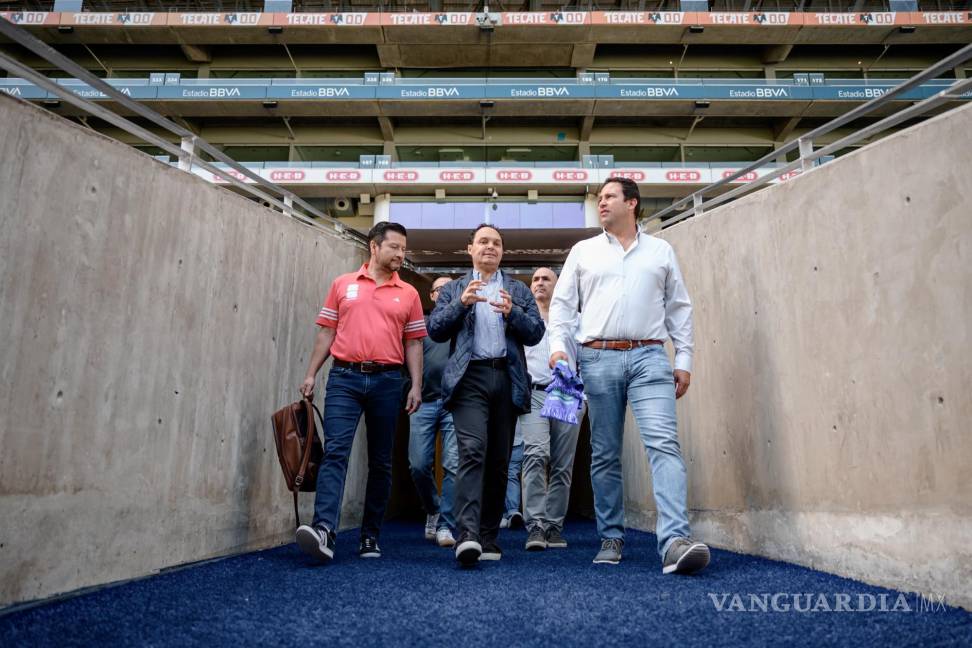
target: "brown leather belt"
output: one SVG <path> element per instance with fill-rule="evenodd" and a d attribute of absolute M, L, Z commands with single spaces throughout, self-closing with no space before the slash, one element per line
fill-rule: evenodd
<path fill-rule="evenodd" d="M 646 339 L 644 340 L 593 340 L 583 343 L 582 346 L 604 350 L 629 350 L 641 347 L 655 345 L 664 345 L 663 341 L 654 339 Z"/>
<path fill-rule="evenodd" d="M 399 370 L 403 367 L 399 364 L 383 364 L 369 361 L 363 362 L 348 362 L 334 358 L 333 364 L 337 367 L 348 368 L 358 372 L 367 374 Z"/>

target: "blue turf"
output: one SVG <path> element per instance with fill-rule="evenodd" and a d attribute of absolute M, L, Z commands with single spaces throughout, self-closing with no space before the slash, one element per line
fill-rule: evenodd
<path fill-rule="evenodd" d="M 890 608 L 897 600 L 897 593 L 789 564 L 716 550 L 710 568 L 694 577 L 662 576 L 653 534 L 630 531 L 620 566 L 590 564 L 598 546 L 593 522 L 576 521 L 565 529 L 570 548 L 528 554 L 523 548 L 525 531 L 503 531 L 503 560 L 463 571 L 455 566 L 451 552 L 424 541 L 420 524 L 386 523 L 381 541 L 384 557 L 376 561 L 356 558 L 357 531 L 340 533 L 335 561 L 323 567 L 310 563 L 293 544 L 185 569 L 0 616 L 0 646 L 69 645 L 133 645 L 428 646 L 509 645 L 597 647 L 614 644 L 637 646 L 844 645 L 972 645 L 972 613 L 953 608 L 940 609 L 935 601 L 922 612 L 915 594 L 905 595 L 912 612 L 718 612 L 710 595 L 738 594 L 749 608 L 749 594 L 824 594 L 833 607 L 836 594 L 866 595 L 885 596 Z"/>

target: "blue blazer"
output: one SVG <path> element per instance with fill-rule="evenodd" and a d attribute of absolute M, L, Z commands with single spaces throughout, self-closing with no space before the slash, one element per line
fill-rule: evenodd
<path fill-rule="evenodd" d="M 471 270 L 464 276 L 445 285 L 440 292 L 434 309 L 429 317 L 428 328 L 429 337 L 436 342 L 450 341 L 450 356 L 442 377 L 442 396 L 445 407 L 449 410 L 455 388 L 465 373 L 471 359 L 475 324 L 475 307 L 462 305 L 460 297 L 473 278 Z M 545 332 L 545 326 L 533 296 L 528 286 L 503 272 L 503 287 L 512 297 L 512 309 L 506 320 L 507 369 L 512 385 L 512 396 L 514 407 L 519 413 L 530 412 L 531 386 L 523 347 L 535 345 L 541 341 Z"/>

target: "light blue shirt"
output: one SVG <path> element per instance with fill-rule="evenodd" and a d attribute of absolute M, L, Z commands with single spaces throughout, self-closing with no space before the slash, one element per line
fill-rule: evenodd
<path fill-rule="evenodd" d="M 487 298 L 486 302 L 478 302 L 474 305 L 475 311 L 475 327 L 472 348 L 472 360 L 482 359 L 500 358 L 506 356 L 506 347 L 505 324 L 502 314 L 494 311 L 494 307 L 489 302 L 501 301 L 500 290 L 503 286 L 503 279 L 501 271 L 497 270 L 484 288 L 480 289 L 479 294 Z M 481 274 L 474 270 L 472 279 L 481 280 Z"/>

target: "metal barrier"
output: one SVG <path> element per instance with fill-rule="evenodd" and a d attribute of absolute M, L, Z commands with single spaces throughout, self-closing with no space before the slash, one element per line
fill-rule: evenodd
<path fill-rule="evenodd" d="M 0 33 L 84 83 L 106 95 L 122 107 L 179 137 L 181 146 L 176 145 L 106 108 L 79 96 L 69 87 L 61 85 L 0 51 L 0 66 L 10 73 L 25 79 L 90 114 L 101 119 L 178 158 L 180 169 L 189 172 L 197 166 L 221 177 L 234 186 L 278 209 L 285 214 L 325 232 L 367 247 L 367 237 L 322 212 L 292 192 L 268 180 L 234 160 L 199 136 L 122 93 L 20 27 L 0 17 Z M 242 176 L 253 181 L 256 186 L 248 184 L 212 163 L 198 157 L 201 150 Z"/>
<path fill-rule="evenodd" d="M 794 171 L 802 172 L 810 169 L 814 161 L 877 134 L 902 122 L 921 115 L 948 101 L 959 100 L 962 93 L 972 89 L 972 79 L 961 79 L 930 97 L 817 150 L 813 149 L 813 141 L 887 104 L 895 98 L 927 81 L 972 59 L 972 43 L 885 93 L 771 152 L 748 166 L 677 201 L 672 206 L 649 215 L 651 219 L 662 218 L 661 226 L 665 228 L 692 216 L 700 215 L 706 210 L 761 187 L 778 177 Z M 793 151 L 798 151 L 799 158 L 748 183 L 704 201 L 703 196 Z"/>

